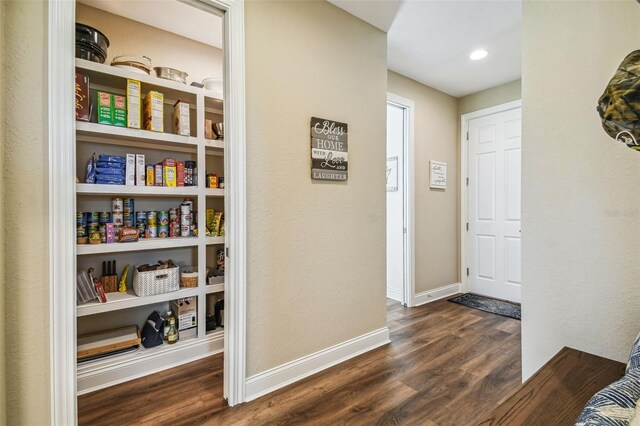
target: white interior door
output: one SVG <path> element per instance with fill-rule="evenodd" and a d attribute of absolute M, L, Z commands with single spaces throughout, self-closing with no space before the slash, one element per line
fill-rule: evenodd
<path fill-rule="evenodd" d="M 404 141 L 406 133 L 405 128 L 405 108 L 389 103 L 387 107 L 387 230 L 387 298 L 403 302 L 404 284 L 405 279 L 404 268 L 404 240 L 405 236 L 404 229 L 404 194 L 405 190 L 404 179 Z"/>
<path fill-rule="evenodd" d="M 468 240 L 469 291 L 475 293 L 516 302 L 521 301 L 521 108 L 517 108 L 469 120 L 468 124 L 469 152 L 469 185 L 468 200 L 469 206 L 468 217 L 469 223 Z"/>

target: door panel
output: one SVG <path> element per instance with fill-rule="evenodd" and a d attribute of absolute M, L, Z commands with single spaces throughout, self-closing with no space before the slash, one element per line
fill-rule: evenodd
<path fill-rule="evenodd" d="M 397 157 L 397 174 L 398 190 L 387 192 L 387 297 L 402 302 L 404 285 L 404 198 L 404 163 L 405 109 L 388 103 L 387 110 L 387 157 Z"/>
<path fill-rule="evenodd" d="M 469 222 L 468 248 L 469 256 L 469 290 L 475 293 L 518 302 L 520 301 L 521 270 L 520 224 L 521 218 L 521 109 L 517 109 L 469 120 L 469 175 L 470 179 L 468 196 L 469 204 L 468 216 Z"/>

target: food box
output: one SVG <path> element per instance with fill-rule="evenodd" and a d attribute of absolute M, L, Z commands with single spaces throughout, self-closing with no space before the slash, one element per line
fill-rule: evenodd
<path fill-rule="evenodd" d="M 178 135 L 186 136 L 190 136 L 190 108 L 189 103 L 183 100 L 179 100 L 174 104 L 173 119 L 173 132 Z"/>
<path fill-rule="evenodd" d="M 151 164 L 147 164 L 149 165 L 146 165 L 146 186 L 154 186 L 155 184 L 155 165 Z"/>
<path fill-rule="evenodd" d="M 177 161 L 176 164 L 176 172 L 177 186 L 180 187 L 184 187 L 185 185 L 185 163 L 182 161 Z"/>
<path fill-rule="evenodd" d="M 213 134 L 213 130 L 212 125 L 213 124 L 212 120 L 208 119 L 205 119 L 205 130 L 204 128 L 205 139 L 212 139 L 214 138 Z"/>
<path fill-rule="evenodd" d="M 112 95 L 113 99 L 113 125 L 121 127 L 126 127 L 127 123 L 126 97 L 121 95 Z"/>
<path fill-rule="evenodd" d="M 125 181 L 125 185 L 135 185 L 136 167 L 136 154 L 126 154 Z"/>
<path fill-rule="evenodd" d="M 75 73 L 75 108 L 76 120 L 83 121 L 90 121 L 90 113 L 89 88 L 89 77 L 79 73 Z"/>
<path fill-rule="evenodd" d="M 176 161 L 173 159 L 166 158 L 168 159 L 164 159 L 162 166 L 163 166 L 163 186 L 172 187 L 177 187 L 177 170 Z"/>
<path fill-rule="evenodd" d="M 140 82 L 135 80 L 127 79 L 127 87 L 126 94 L 127 92 L 126 103 L 127 107 L 126 114 L 127 119 L 126 126 L 132 128 L 141 129 L 141 121 Z"/>
<path fill-rule="evenodd" d="M 164 181 L 163 167 L 162 163 L 159 163 L 155 165 L 155 186 L 164 186 L 163 179 Z"/>
<path fill-rule="evenodd" d="M 136 154 L 136 161 L 135 184 L 139 186 L 145 186 L 146 177 L 146 173 L 145 154 Z"/>
<path fill-rule="evenodd" d="M 97 123 L 104 124 L 113 125 L 113 116 L 112 112 L 113 108 L 113 102 L 111 93 L 101 91 L 97 91 L 96 95 L 97 113 Z"/>
<path fill-rule="evenodd" d="M 179 331 L 189 329 L 197 326 L 197 297 L 189 297 L 172 301 L 172 310 L 177 320 L 177 326 Z"/>
<path fill-rule="evenodd" d="M 163 123 L 163 106 L 164 98 L 162 93 L 154 91 L 147 92 L 144 102 L 144 129 L 157 132 L 164 132 Z"/>

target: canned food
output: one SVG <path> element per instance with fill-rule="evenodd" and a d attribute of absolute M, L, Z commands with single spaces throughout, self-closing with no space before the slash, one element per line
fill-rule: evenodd
<path fill-rule="evenodd" d="M 124 222 L 123 213 L 121 212 L 113 212 L 112 215 L 112 221 L 115 226 L 123 226 Z"/>
<path fill-rule="evenodd" d="M 191 229 L 190 225 L 181 225 L 180 229 L 181 231 L 181 236 L 184 237 L 189 237 L 191 234 Z"/>
<path fill-rule="evenodd" d="M 134 204 L 135 206 L 134 198 L 124 198 L 123 201 L 123 211 L 132 213 L 135 211 Z"/>
<path fill-rule="evenodd" d="M 137 226 L 144 225 L 142 226 L 146 226 L 147 222 L 147 212 L 143 211 L 137 211 L 135 214 L 136 222 Z"/>
<path fill-rule="evenodd" d="M 77 226 L 77 237 L 86 237 L 87 235 L 87 220 L 86 216 L 84 212 L 77 212 L 76 218 Z"/>
<path fill-rule="evenodd" d="M 174 223 L 178 221 L 178 210 L 175 208 L 171 208 L 169 211 L 169 221 L 170 223 Z"/>
<path fill-rule="evenodd" d="M 169 213 L 166 211 L 159 211 L 157 215 L 157 218 L 158 226 L 168 226 L 169 222 Z"/>
<path fill-rule="evenodd" d="M 99 212 L 87 212 L 86 215 L 86 220 L 88 224 L 91 223 L 99 223 Z"/>
<path fill-rule="evenodd" d="M 106 225 L 104 224 L 100 224 L 99 227 L 99 231 L 101 238 L 101 243 L 106 243 Z"/>
<path fill-rule="evenodd" d="M 137 227 L 138 233 L 138 237 L 141 238 L 146 238 L 146 226 L 143 224 L 138 224 Z"/>
<path fill-rule="evenodd" d="M 99 212 L 99 222 L 101 225 L 112 222 L 111 221 L 111 212 Z"/>
<path fill-rule="evenodd" d="M 161 238 L 167 238 L 169 235 L 169 226 L 167 225 L 162 225 L 158 226 L 158 237 Z"/>
<path fill-rule="evenodd" d="M 148 224 L 147 229 L 149 236 L 149 238 L 157 238 L 158 236 L 158 229 L 156 225 L 149 225 Z"/>
<path fill-rule="evenodd" d="M 134 214 L 130 212 L 125 211 L 123 214 L 123 225 L 126 227 L 135 227 L 135 223 Z"/>
<path fill-rule="evenodd" d="M 157 226 L 157 212 L 155 211 L 148 211 L 147 214 L 147 225 L 150 226 Z"/>
<path fill-rule="evenodd" d="M 123 212 L 123 199 L 121 198 L 113 198 L 112 201 L 112 213 L 119 213 Z"/>

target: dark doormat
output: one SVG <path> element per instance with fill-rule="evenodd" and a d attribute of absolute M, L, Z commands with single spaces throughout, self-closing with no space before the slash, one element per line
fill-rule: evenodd
<path fill-rule="evenodd" d="M 521 320 L 521 308 L 520 304 L 513 303 L 477 295 L 468 293 L 463 295 L 448 299 L 451 302 L 461 304 L 461 305 L 476 309 L 519 320 Z"/>

